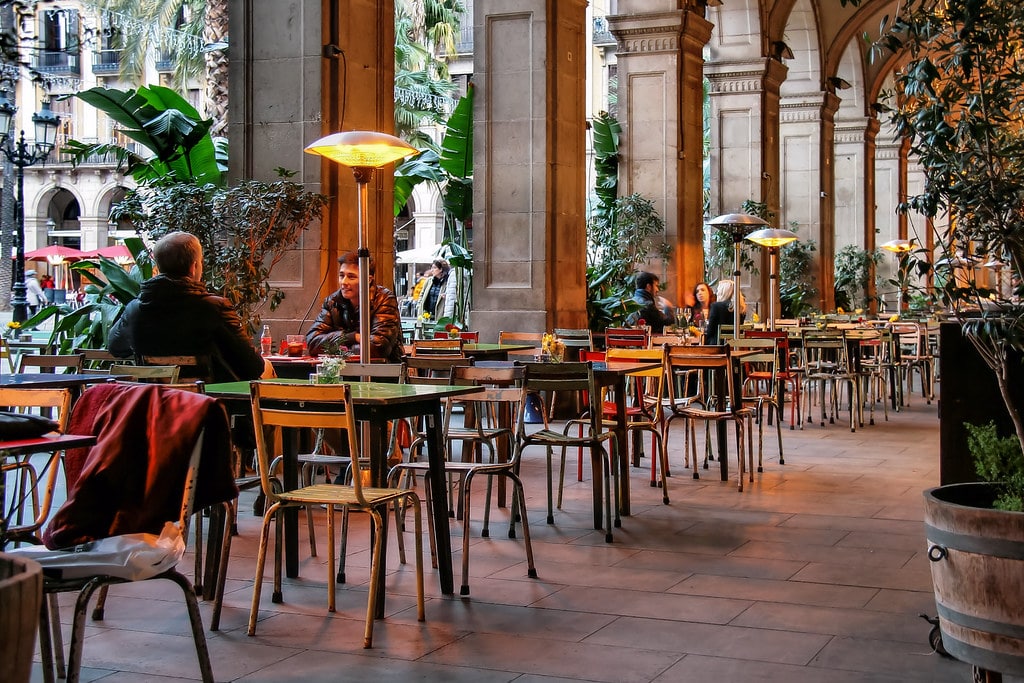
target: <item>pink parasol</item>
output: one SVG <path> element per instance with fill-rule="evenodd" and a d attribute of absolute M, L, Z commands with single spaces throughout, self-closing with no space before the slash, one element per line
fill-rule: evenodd
<path fill-rule="evenodd" d="M 133 260 L 132 252 L 123 244 L 119 244 L 100 248 L 86 253 L 85 256 L 90 257 L 104 257 L 117 260 L 122 259 Z"/>
<path fill-rule="evenodd" d="M 32 260 L 39 261 L 46 260 L 52 263 L 58 263 L 61 261 L 72 261 L 79 260 L 86 257 L 86 253 L 73 248 L 67 247 L 60 245 L 50 245 L 28 252 L 26 252 L 24 256 L 26 260 Z"/>

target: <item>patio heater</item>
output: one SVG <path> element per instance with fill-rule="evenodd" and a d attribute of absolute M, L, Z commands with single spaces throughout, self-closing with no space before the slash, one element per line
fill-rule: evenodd
<path fill-rule="evenodd" d="M 369 131 L 350 131 L 331 134 L 312 143 L 304 149 L 308 153 L 320 155 L 336 163 L 352 168 L 358 188 L 358 213 L 359 311 L 360 363 L 370 363 L 369 267 L 370 253 L 368 246 L 368 185 L 375 169 L 417 153 L 416 149 L 397 137 L 384 133 Z"/>
<path fill-rule="evenodd" d="M 913 241 L 906 239 L 894 239 L 879 245 L 883 249 L 896 255 L 898 268 L 897 275 L 898 284 L 897 293 L 897 305 L 896 314 L 901 316 L 902 312 L 903 290 L 903 284 L 906 256 L 913 248 Z"/>
<path fill-rule="evenodd" d="M 768 330 L 775 331 L 776 303 L 780 296 L 780 287 L 778 278 L 779 262 L 779 252 L 781 247 L 798 239 L 797 234 L 787 229 L 764 228 L 748 235 L 745 239 L 769 250 L 769 313 Z"/>
<path fill-rule="evenodd" d="M 751 233 L 766 227 L 768 223 L 759 217 L 753 215 L 741 213 L 732 213 L 718 216 L 706 222 L 706 224 L 731 236 L 733 241 L 734 261 L 733 281 L 734 285 L 733 303 L 734 321 L 734 334 L 738 339 L 741 323 L 740 297 L 741 255 L 742 241 Z"/>
<path fill-rule="evenodd" d="M 50 109 L 50 101 L 43 101 L 41 110 L 32 116 L 34 127 L 34 144 L 28 145 L 23 129 L 16 140 L 14 134 L 16 106 L 8 99 L 5 92 L 0 92 L 0 149 L 16 170 L 17 198 L 15 214 L 16 228 L 15 238 L 16 246 L 15 268 L 12 277 L 12 321 L 21 323 L 27 319 L 28 307 L 25 283 L 24 188 L 24 168 L 46 159 L 55 144 L 61 118 Z"/>

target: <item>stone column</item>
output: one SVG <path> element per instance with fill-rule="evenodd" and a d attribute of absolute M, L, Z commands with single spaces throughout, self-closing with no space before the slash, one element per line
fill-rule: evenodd
<path fill-rule="evenodd" d="M 658 274 L 669 287 L 668 297 L 678 305 L 696 283 L 704 279 L 703 244 L 703 48 L 710 38 L 713 26 L 698 13 L 682 10 L 610 16 L 608 26 L 619 42 L 617 53 L 622 160 L 620 167 L 620 197 L 636 192 L 654 201 L 666 224 L 666 238 L 673 247 L 671 264 L 664 264 Z"/>
<path fill-rule="evenodd" d="M 710 83 L 712 117 L 711 140 L 711 216 L 739 211 L 743 202 L 749 199 L 765 203 L 777 222 L 781 220 L 780 197 L 780 86 L 789 71 L 785 65 L 774 59 L 708 62 L 706 70 Z M 767 250 L 758 249 L 749 253 L 759 262 L 760 277 L 755 280 L 743 277 L 744 295 L 750 302 L 758 300 L 762 291 L 767 291 L 769 268 Z"/>
<path fill-rule="evenodd" d="M 482 341 L 494 341 L 499 330 L 547 331 L 556 327 L 586 328 L 585 133 L 584 87 L 586 70 L 583 35 L 585 0 L 476 0 L 474 7 L 474 81 L 477 86 L 474 119 L 474 255 L 473 326 L 483 333 Z"/>
<path fill-rule="evenodd" d="M 230 81 L 231 177 L 273 180 L 277 166 L 299 172 L 294 179 L 331 197 L 321 225 L 309 227 L 296 250 L 288 254 L 276 267 L 274 284 L 286 291 L 286 299 L 275 313 L 265 310 L 263 315 L 290 321 L 303 320 L 317 313 L 321 297 L 337 288 L 336 259 L 340 252 L 358 247 L 357 190 L 351 170 L 302 151 L 307 144 L 327 134 L 347 129 L 393 132 L 394 13 L 392 0 L 295 0 L 287 3 L 229 0 L 231 49 Z M 392 166 L 375 174 L 369 188 L 370 251 L 377 264 L 377 280 L 391 287 L 393 253 Z"/>

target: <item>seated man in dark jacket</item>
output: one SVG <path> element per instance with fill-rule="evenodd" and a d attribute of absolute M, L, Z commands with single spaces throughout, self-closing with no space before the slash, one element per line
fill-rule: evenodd
<path fill-rule="evenodd" d="M 351 251 L 338 257 L 340 288 L 325 299 L 321 311 L 306 336 L 308 350 L 311 355 L 332 352 L 344 346 L 353 355 L 359 355 L 359 347 L 362 342 L 359 332 L 359 268 L 357 252 Z M 370 306 L 370 356 L 375 359 L 383 359 L 389 362 L 400 362 L 403 354 L 401 339 L 401 322 L 396 295 L 386 288 L 378 285 L 373 281 L 374 263 L 370 260 L 369 302 Z"/>
<path fill-rule="evenodd" d="M 665 326 L 673 324 L 675 320 L 673 305 L 667 299 L 659 294 L 660 279 L 652 273 L 643 271 L 636 275 L 633 300 L 642 306 L 639 310 L 630 316 L 629 323 L 634 326 L 641 320 L 651 328 L 652 333 L 661 334 Z"/>
<path fill-rule="evenodd" d="M 239 317 L 227 299 L 208 292 L 202 277 L 203 270 L 202 247 L 196 236 L 183 232 L 171 232 L 153 245 L 153 255 L 159 274 L 143 283 L 139 297 L 127 305 L 121 317 L 109 332 L 108 349 L 115 357 L 139 357 L 150 355 L 195 355 L 207 363 L 205 380 L 215 382 L 257 379 L 265 372 L 265 363 L 244 331 Z"/>

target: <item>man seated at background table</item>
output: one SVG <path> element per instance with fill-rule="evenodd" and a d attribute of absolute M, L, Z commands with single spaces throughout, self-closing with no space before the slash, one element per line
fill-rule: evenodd
<path fill-rule="evenodd" d="M 114 356 L 125 358 L 152 355 L 194 355 L 208 361 L 206 381 L 221 382 L 256 379 L 264 375 L 272 377 L 272 370 L 256 350 L 251 340 L 244 332 L 241 320 L 226 298 L 209 293 L 203 279 L 203 253 L 201 244 L 193 234 L 173 231 L 157 241 L 151 250 L 159 274 L 143 283 L 138 298 L 128 304 L 109 334 L 108 349 Z"/>
<path fill-rule="evenodd" d="M 346 347 L 350 353 L 358 356 L 361 342 L 359 328 L 359 266 L 357 253 L 351 250 L 338 258 L 340 288 L 325 299 L 321 311 L 306 336 L 309 355 L 325 353 L 340 347 Z M 385 360 L 389 362 L 400 362 L 403 353 L 400 316 L 396 296 L 388 289 L 374 283 L 375 263 L 369 260 L 370 354 L 372 358 Z"/>

